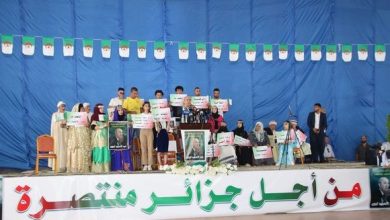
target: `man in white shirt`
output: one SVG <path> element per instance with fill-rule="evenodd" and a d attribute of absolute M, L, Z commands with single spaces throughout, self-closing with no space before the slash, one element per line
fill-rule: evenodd
<path fill-rule="evenodd" d="M 310 141 L 312 156 L 312 161 L 313 163 L 320 162 L 325 162 L 324 155 L 324 151 L 325 147 L 324 140 L 325 134 L 327 127 L 327 120 L 326 115 L 323 111 L 322 113 L 321 105 L 320 103 L 316 103 L 315 105 L 314 103 L 314 111 L 309 113 L 308 119 L 307 120 L 307 124 L 310 130 Z"/>
<path fill-rule="evenodd" d="M 114 112 L 116 107 L 120 105 L 121 107 L 123 104 L 125 91 L 124 88 L 120 87 L 117 91 L 117 97 L 111 98 L 110 103 L 109 101 L 108 109 L 109 119 L 111 122 L 113 118 L 113 114 Z"/>

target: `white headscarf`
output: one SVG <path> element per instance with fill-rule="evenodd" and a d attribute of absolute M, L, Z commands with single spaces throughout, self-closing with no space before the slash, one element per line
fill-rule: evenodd
<path fill-rule="evenodd" d="M 57 104 L 57 108 L 58 108 L 62 105 L 65 105 L 65 102 L 61 101 L 60 100 Z"/>
<path fill-rule="evenodd" d="M 255 127 L 254 125 L 253 131 L 256 136 L 256 138 L 259 139 L 257 140 L 261 142 L 263 141 L 265 137 L 264 137 L 265 135 L 263 123 L 259 121 L 260 122 L 256 122 Z M 258 131 L 256 131 L 256 127 L 259 126 L 260 126 L 260 130 Z"/>
<path fill-rule="evenodd" d="M 73 106 L 72 111 L 73 112 L 79 112 L 79 105 L 82 103 L 77 103 Z"/>

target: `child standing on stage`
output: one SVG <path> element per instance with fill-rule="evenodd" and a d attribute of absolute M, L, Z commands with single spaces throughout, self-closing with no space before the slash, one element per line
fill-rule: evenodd
<path fill-rule="evenodd" d="M 299 145 L 298 140 L 297 142 L 296 136 L 294 131 L 291 127 L 289 121 L 285 121 L 283 125 L 283 132 L 286 132 L 286 136 L 289 135 L 288 139 L 287 137 L 284 143 L 279 143 L 279 154 L 278 161 L 275 166 L 279 166 L 280 164 L 295 165 L 294 161 L 293 152 L 293 148 Z"/>
<path fill-rule="evenodd" d="M 143 170 L 145 171 L 152 170 L 153 158 L 153 143 L 154 139 L 153 130 L 152 128 L 144 128 L 140 130 L 140 134 L 141 152 L 141 162 L 143 166 Z M 142 107 L 143 113 L 141 114 L 151 114 L 150 106 L 150 102 L 144 102 L 143 106 Z"/>

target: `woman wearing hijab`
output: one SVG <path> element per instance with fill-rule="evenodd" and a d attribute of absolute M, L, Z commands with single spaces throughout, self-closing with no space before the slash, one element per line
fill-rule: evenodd
<path fill-rule="evenodd" d="M 130 149 L 121 149 L 119 150 L 111 150 L 111 170 L 114 171 L 132 171 L 133 167 L 131 159 L 131 153 Z M 113 116 L 113 121 L 127 121 L 127 117 L 126 112 L 122 107 L 123 106 L 117 106 L 114 111 Z M 129 136 L 130 134 L 131 133 L 127 131 Z"/>
<path fill-rule="evenodd" d="M 58 170 L 63 173 L 66 169 L 66 158 L 67 154 L 66 151 L 67 147 L 68 131 L 66 124 L 65 115 L 64 117 L 66 105 L 63 101 L 59 101 L 57 105 L 57 111 L 52 114 L 51 123 L 51 135 L 54 139 L 54 144 L 55 152 L 54 152 L 57 156 Z M 53 160 L 49 158 L 48 162 L 48 166 L 52 168 L 54 171 Z"/>
<path fill-rule="evenodd" d="M 283 124 L 283 132 L 285 132 L 287 137 L 287 132 L 289 135 L 288 141 L 286 137 L 286 139 L 285 143 L 279 143 L 279 159 L 277 163 L 275 164 L 278 166 L 281 164 L 294 165 L 295 163 L 294 164 L 293 148 L 297 146 L 298 142 L 296 138 L 294 130 L 293 130 L 289 121 L 285 121 Z M 290 132 L 288 132 L 289 130 L 290 128 Z"/>
<path fill-rule="evenodd" d="M 243 146 L 235 145 L 236 147 L 236 154 L 238 158 L 238 161 L 239 165 L 251 166 L 253 163 L 253 151 L 251 146 Z M 248 139 L 248 134 L 245 130 L 244 126 L 244 122 L 242 120 L 238 120 L 237 122 L 237 126 L 233 131 L 235 136 L 239 136 L 245 139 Z"/>
<path fill-rule="evenodd" d="M 254 128 L 251 132 L 249 136 L 250 141 L 253 146 L 267 146 L 270 148 L 271 148 L 269 139 L 267 134 L 264 130 L 264 127 L 262 122 L 257 122 Z M 272 165 L 273 163 L 274 162 L 272 156 L 271 158 L 261 159 L 255 159 L 254 162 L 255 165 Z"/>
<path fill-rule="evenodd" d="M 216 106 L 212 106 L 211 108 L 211 112 L 212 112 L 210 116 L 209 115 L 208 123 L 211 125 L 210 132 L 211 130 L 212 140 L 215 140 L 215 135 L 221 125 L 222 121 L 224 120 L 222 116 L 218 113 L 218 108 Z"/>
<path fill-rule="evenodd" d="M 103 104 L 99 103 L 94 106 L 94 112 L 91 118 L 92 140 L 92 172 L 98 173 L 109 172 L 110 170 L 110 160 L 111 162 L 110 151 L 108 145 L 108 124 L 105 119 L 104 108 Z"/>
<path fill-rule="evenodd" d="M 90 135 L 88 125 L 88 119 L 86 125 L 79 125 L 69 126 L 68 137 L 67 159 L 67 163 L 66 167 L 68 173 L 85 173 L 89 172 L 90 158 L 90 145 L 91 147 L 90 140 Z M 72 112 L 84 112 L 83 104 L 78 103 L 73 107 Z"/>

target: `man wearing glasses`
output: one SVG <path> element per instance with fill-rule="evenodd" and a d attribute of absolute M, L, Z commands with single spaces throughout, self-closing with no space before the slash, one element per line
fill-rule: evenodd
<path fill-rule="evenodd" d="M 109 119 L 111 122 L 113 118 L 113 114 L 116 107 L 120 105 L 121 106 L 123 105 L 124 99 L 124 95 L 125 91 L 124 88 L 120 87 L 117 91 L 117 97 L 111 98 L 110 103 L 109 101 L 108 111 L 109 115 Z"/>

